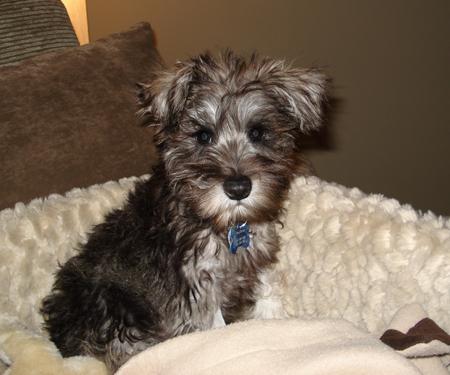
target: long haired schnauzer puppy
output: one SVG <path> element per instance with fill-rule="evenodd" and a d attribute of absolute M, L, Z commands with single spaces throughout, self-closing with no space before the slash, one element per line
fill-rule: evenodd
<path fill-rule="evenodd" d="M 159 163 L 148 180 L 137 184 L 124 207 L 109 214 L 103 223 L 95 227 L 87 243 L 59 271 L 51 294 L 44 300 L 42 311 L 50 336 L 64 356 L 87 354 L 103 360 L 111 370 L 115 370 L 132 355 L 166 339 L 189 332 L 211 328 L 216 316 L 221 313 L 226 323 L 251 317 L 257 295 L 260 273 L 275 262 L 279 247 L 275 227 L 291 182 L 301 171 L 302 160 L 299 151 L 301 133 L 320 126 L 327 79 L 315 69 L 293 69 L 280 61 L 254 56 L 247 60 L 227 51 L 218 57 L 207 54 L 177 64 L 174 70 L 161 73 L 147 84 L 140 85 L 141 116 L 146 124 L 155 127 L 155 143 L 159 152 Z"/>

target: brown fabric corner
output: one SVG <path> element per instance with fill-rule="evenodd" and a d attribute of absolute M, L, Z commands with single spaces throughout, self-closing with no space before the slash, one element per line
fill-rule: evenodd
<path fill-rule="evenodd" d="M 0 208 L 10 207 L 19 201 L 26 201 L 53 193 L 62 193 L 74 187 L 83 187 L 123 177 L 148 173 L 155 156 L 150 130 L 138 126 L 136 112 L 135 83 L 149 80 L 153 71 L 161 69 L 163 63 L 154 46 L 154 37 L 150 24 L 142 23 L 128 31 L 115 34 L 89 45 L 61 50 L 32 58 L 14 66 L 0 67 Z"/>
<path fill-rule="evenodd" d="M 425 318 L 420 321 L 405 334 L 399 331 L 392 329 L 387 330 L 380 339 L 382 342 L 396 350 L 400 351 L 421 343 L 428 343 L 434 340 L 438 340 L 450 346 L 450 336 L 432 320 L 428 318 Z"/>

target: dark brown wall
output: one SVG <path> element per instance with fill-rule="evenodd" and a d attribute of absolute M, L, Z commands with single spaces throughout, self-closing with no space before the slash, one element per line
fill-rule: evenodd
<path fill-rule="evenodd" d="M 321 178 L 351 186 L 356 186 L 367 192 L 381 193 L 424 210 L 430 209 L 440 214 L 450 214 L 450 0 L 386 0 L 380 1 L 358 0 L 264 0 L 126 0 L 88 0 L 89 29 L 92 41 L 115 31 L 120 31 L 141 20 L 149 21 L 156 31 L 159 49 L 164 59 L 170 63 L 207 49 L 229 47 L 246 54 L 254 50 L 266 55 L 294 60 L 296 65 L 314 65 L 324 67 L 334 80 L 335 88 L 334 93 L 340 102 L 332 122 L 330 150 L 314 150 L 310 155 Z"/>

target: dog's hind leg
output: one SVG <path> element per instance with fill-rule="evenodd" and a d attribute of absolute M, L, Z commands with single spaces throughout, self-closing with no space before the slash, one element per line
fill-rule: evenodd
<path fill-rule="evenodd" d="M 159 332 L 161 324 L 160 314 L 152 308 L 150 303 L 145 298 L 114 282 L 99 282 L 92 278 L 88 278 L 70 263 L 58 275 L 53 291 L 44 301 L 42 309 L 46 326 L 52 339 L 64 357 L 83 354 L 93 356 L 104 361 L 111 370 L 115 370 L 131 356 L 165 339 Z"/>
<path fill-rule="evenodd" d="M 132 356 L 166 339 L 158 331 L 159 324 L 155 323 L 160 321 L 158 314 L 151 310 L 148 306 L 144 306 L 139 298 L 117 288 L 111 286 L 103 290 L 97 301 L 104 309 L 100 319 L 94 327 L 83 350 L 104 361 L 109 369 L 115 371 Z"/>

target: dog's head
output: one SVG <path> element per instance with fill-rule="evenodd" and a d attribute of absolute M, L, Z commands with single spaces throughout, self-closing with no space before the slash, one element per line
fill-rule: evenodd
<path fill-rule="evenodd" d="M 202 219 L 208 219 L 219 229 L 227 228 L 231 224 L 241 222 L 258 223 L 275 219 L 278 215 L 291 181 L 297 171 L 301 133 L 320 127 L 327 80 L 323 74 L 313 69 L 295 69 L 287 66 L 281 61 L 253 56 L 247 61 L 229 51 L 215 58 L 208 53 L 184 62 L 177 63 L 173 71 L 163 72 L 148 84 L 141 85 L 140 97 L 142 108 L 140 112 L 145 124 L 156 126 L 155 140 L 171 186 Z"/>

